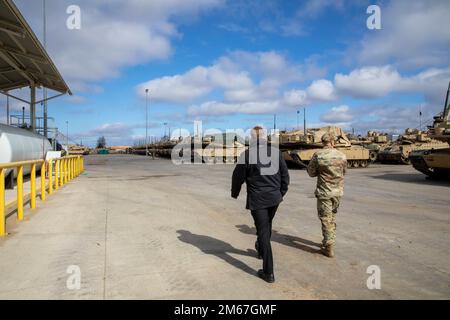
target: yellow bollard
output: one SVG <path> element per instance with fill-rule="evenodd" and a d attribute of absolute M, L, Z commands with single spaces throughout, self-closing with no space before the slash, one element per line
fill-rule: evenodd
<path fill-rule="evenodd" d="M 58 190 L 59 186 L 59 160 L 56 160 L 55 163 L 55 190 Z"/>
<path fill-rule="evenodd" d="M 45 175 L 46 177 L 45 161 L 43 161 L 41 167 L 41 200 L 44 201 L 45 201 L 46 197 L 46 188 Z"/>
<path fill-rule="evenodd" d="M 51 158 L 48 163 L 48 170 L 49 186 L 49 190 L 48 192 L 50 196 L 53 192 L 53 161 Z"/>
<path fill-rule="evenodd" d="M 67 159 L 64 159 L 64 184 L 68 183 L 67 182 Z"/>
<path fill-rule="evenodd" d="M 5 169 L 1 168 L 0 169 L 0 237 L 2 237 L 6 235 L 5 221 L 5 186 L 4 181 L 5 175 L 4 173 Z"/>
<path fill-rule="evenodd" d="M 17 219 L 20 221 L 24 220 L 23 219 L 23 166 L 18 166 L 17 169 Z"/>
<path fill-rule="evenodd" d="M 60 160 L 60 186 L 62 187 L 64 184 L 64 160 L 62 160 L 64 159 Z"/>
<path fill-rule="evenodd" d="M 72 164 L 73 159 L 71 159 L 73 158 L 69 159 L 69 180 L 70 182 L 73 178 L 73 167 L 72 169 L 73 165 L 72 167 L 73 162 Z"/>
<path fill-rule="evenodd" d="M 31 192 L 30 205 L 31 209 L 35 209 L 36 207 L 36 164 L 31 164 L 31 172 L 30 176 L 31 180 L 31 184 L 30 189 L 31 187 Z"/>

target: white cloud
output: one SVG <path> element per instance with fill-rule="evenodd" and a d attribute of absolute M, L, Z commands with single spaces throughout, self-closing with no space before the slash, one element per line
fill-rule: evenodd
<path fill-rule="evenodd" d="M 337 123 L 347 123 L 353 120 L 353 116 L 351 113 L 350 107 L 346 105 L 342 105 L 340 106 L 334 107 L 330 109 L 327 113 L 323 114 L 320 118 L 321 121 L 328 123 L 336 124 Z"/>
<path fill-rule="evenodd" d="M 309 103 L 306 91 L 302 90 L 294 90 L 296 89 L 285 92 L 284 95 L 283 100 L 285 104 L 291 107 L 305 106 L 305 105 L 309 104 Z"/>
<path fill-rule="evenodd" d="M 157 101 L 166 101 L 183 103 L 183 102 L 192 100 L 196 98 L 207 94 L 213 89 L 212 84 L 208 82 L 208 69 L 203 67 L 197 67 L 182 75 L 168 76 L 149 81 L 138 86 L 137 90 L 139 95 L 145 96 L 145 90 L 149 89 L 150 99 Z"/>
<path fill-rule="evenodd" d="M 208 101 L 200 105 L 194 106 L 190 106 L 188 109 L 188 115 L 193 116 L 217 116 L 237 113 L 246 114 L 259 114 L 273 112 L 277 110 L 280 106 L 277 101 L 265 102 L 256 102 L 234 103 L 226 103 L 214 101 Z"/>
<path fill-rule="evenodd" d="M 149 89 L 150 93 L 152 99 L 158 101 L 164 101 L 180 103 L 184 103 L 206 95 L 217 88 L 228 90 L 244 90 L 253 88 L 253 83 L 247 73 L 242 71 L 238 71 L 230 65 L 229 61 L 222 60 L 210 67 L 198 66 L 181 75 L 168 76 L 152 80 L 142 84 L 137 87 L 138 94 L 145 97 L 145 89 Z"/>
<path fill-rule="evenodd" d="M 450 67 L 440 69 L 434 68 L 423 71 L 415 75 L 409 76 L 403 76 L 393 67 L 388 65 L 380 67 L 366 67 L 351 71 L 349 75 L 340 74 L 336 74 L 335 79 L 335 86 L 339 95 L 345 95 L 358 98 L 373 98 L 382 97 L 392 93 L 412 93 L 425 95 L 426 99 L 432 102 L 438 101 L 442 98 L 450 77 Z"/>
<path fill-rule="evenodd" d="M 197 66 L 183 74 L 163 77 L 151 80 L 137 86 L 138 95 L 145 97 L 145 88 L 150 89 L 152 100 L 180 103 L 186 103 L 205 96 L 217 89 L 222 91 L 226 102 L 235 103 L 241 103 L 265 100 L 272 100 L 278 97 L 280 88 L 286 84 L 303 80 L 310 77 L 323 74 L 323 70 L 314 66 L 314 60 L 308 60 L 303 66 L 291 62 L 283 55 L 274 51 L 264 52 L 254 52 L 235 51 L 219 58 L 210 66 Z"/>
<path fill-rule="evenodd" d="M 155 0 L 149 1 L 133 0 L 127 1 L 113 0 L 105 2 L 101 1 L 80 0 L 76 3 L 81 9 L 81 30 L 67 30 L 66 25 L 66 8 L 74 2 L 69 0 L 47 2 L 48 27 L 48 50 L 63 75 L 68 80 L 70 87 L 73 83 L 76 90 L 85 90 L 91 83 L 118 76 L 122 68 L 142 64 L 153 60 L 169 58 L 173 50 L 171 43 L 172 39 L 180 37 L 175 20 L 185 22 L 206 10 L 221 6 L 224 0 Z M 17 4 L 32 26 L 37 35 L 41 36 L 42 24 L 41 15 L 36 13 L 42 11 L 42 3 L 38 1 L 18 0 Z"/>
<path fill-rule="evenodd" d="M 314 81 L 306 90 L 300 90 L 296 89 L 284 92 L 283 102 L 288 106 L 294 107 L 297 106 L 308 106 L 317 103 L 334 101 L 338 98 L 333 84 L 331 81 L 323 79 Z"/>
<path fill-rule="evenodd" d="M 308 98 L 313 101 L 332 101 L 336 100 L 336 93 L 334 88 L 333 83 L 328 80 L 322 80 L 317 80 L 315 81 L 308 87 L 307 92 Z"/>
<path fill-rule="evenodd" d="M 355 54 L 363 64 L 393 64 L 403 67 L 414 68 L 449 65 L 450 59 L 450 28 L 445 24 L 448 20 L 450 11 L 450 1 L 444 0 L 431 1 L 421 0 L 395 0 L 381 6 L 382 18 L 382 30 L 368 31 L 361 44 L 351 55 Z"/>
<path fill-rule="evenodd" d="M 131 136 L 133 133 L 133 126 L 131 126 L 127 124 L 119 122 L 115 123 L 107 123 L 103 124 L 96 128 L 86 133 L 80 135 L 82 136 L 91 137 L 104 136 L 109 138 L 112 137 L 120 137 Z"/>
<path fill-rule="evenodd" d="M 381 67 L 369 67 L 353 70 L 350 74 L 346 75 L 339 73 L 335 75 L 335 84 L 338 90 L 343 94 L 350 95 L 350 96 L 372 98 L 384 96 L 397 89 L 401 80 L 400 74 L 390 66 L 385 66 Z"/>

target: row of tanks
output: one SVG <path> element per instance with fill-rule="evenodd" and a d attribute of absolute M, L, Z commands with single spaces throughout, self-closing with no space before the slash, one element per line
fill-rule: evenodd
<path fill-rule="evenodd" d="M 336 138 L 336 148 L 346 155 L 349 168 L 364 168 L 369 166 L 371 162 L 370 157 L 370 151 L 362 145 L 357 145 L 353 144 L 346 134 L 341 128 L 334 126 L 326 126 L 328 127 L 306 129 L 305 131 L 281 132 L 279 137 L 280 149 L 282 151 L 284 159 L 289 163 L 302 167 L 306 167 L 314 154 L 316 152 L 323 147 L 321 140 L 322 136 L 326 133 L 332 133 Z"/>
<path fill-rule="evenodd" d="M 227 163 L 231 162 L 235 162 L 245 148 L 245 143 L 234 134 L 219 134 L 215 135 L 208 135 L 201 138 L 197 137 L 198 136 L 167 140 L 152 144 L 147 147 L 145 146 L 137 146 L 132 149 L 132 153 L 144 155 L 148 152 L 148 155 L 153 155 L 164 158 L 171 158 L 173 153 L 174 152 L 181 157 L 185 154 L 190 153 L 192 162 L 194 160 L 206 163 L 214 163 L 223 162 Z"/>
<path fill-rule="evenodd" d="M 410 164 L 410 156 L 412 152 L 439 149 L 444 149 L 450 146 L 445 142 L 434 139 L 429 135 L 429 132 L 424 132 L 417 129 L 406 129 L 404 134 L 400 135 L 398 139 L 388 144 L 379 151 L 377 160 L 383 163 L 393 163 Z"/>
<path fill-rule="evenodd" d="M 369 157 L 371 162 L 375 162 L 378 160 L 378 156 L 379 152 L 385 149 L 389 144 L 390 146 L 391 141 L 388 134 L 376 131 L 368 131 L 367 135 L 365 136 L 350 134 L 348 134 L 350 140 L 353 146 L 354 145 L 362 146 L 369 150 Z"/>
<path fill-rule="evenodd" d="M 450 92 L 450 81 L 449 84 L 445 101 L 443 112 L 434 117 L 434 121 L 432 126 L 429 131 L 430 138 L 441 142 L 447 144 L 446 148 L 413 151 L 409 158 L 414 168 L 419 171 L 432 178 L 445 179 L 450 179 L 450 105 L 448 104 Z"/>
<path fill-rule="evenodd" d="M 449 108 L 448 102 L 450 87 L 449 82 L 444 110 L 441 114 L 435 117 L 434 125 L 427 131 L 421 131 L 417 129 L 408 129 L 394 141 L 390 141 L 389 134 L 376 131 L 369 131 L 366 136 L 356 136 L 352 134 L 346 134 L 340 127 L 330 126 L 319 128 L 312 128 L 305 130 L 281 131 L 279 135 L 279 147 L 286 161 L 301 167 L 306 167 L 316 151 L 322 149 L 321 137 L 326 133 L 332 133 L 336 138 L 336 148 L 346 155 L 349 168 L 366 168 L 373 162 L 411 164 L 418 170 L 432 177 L 446 175 L 450 176 L 450 135 Z M 148 153 L 164 157 L 171 157 L 174 147 L 180 147 L 180 155 L 184 152 L 191 151 L 192 160 L 199 158 L 204 162 L 235 162 L 241 153 L 245 150 L 247 142 L 225 136 L 217 135 L 202 137 L 201 142 L 198 137 L 184 138 L 184 142 L 180 144 L 181 140 L 162 141 L 148 147 Z M 133 153 L 143 154 L 147 152 L 144 146 L 133 148 Z M 201 148 L 194 148 L 194 144 L 201 145 Z"/>

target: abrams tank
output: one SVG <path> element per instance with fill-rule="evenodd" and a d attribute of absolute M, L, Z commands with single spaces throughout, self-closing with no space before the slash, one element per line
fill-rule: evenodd
<path fill-rule="evenodd" d="M 242 138 L 232 132 L 227 134 L 221 134 L 203 137 L 202 141 L 203 145 L 202 150 L 196 150 L 196 154 L 201 158 L 203 163 L 236 163 L 238 158 L 240 157 L 241 153 L 245 151 L 245 142 Z"/>
<path fill-rule="evenodd" d="M 69 155 L 88 155 L 90 154 L 90 150 L 88 147 L 81 145 L 75 145 L 71 144 L 68 148 L 69 148 Z"/>
<path fill-rule="evenodd" d="M 433 149 L 421 151 L 415 151 L 411 153 L 410 158 L 411 163 L 415 169 L 423 173 L 432 178 L 441 179 L 450 179 L 450 146 L 449 148 L 450 140 L 450 106 L 448 103 L 450 88 L 450 81 L 445 101 L 444 110 L 442 113 L 434 117 L 434 122 L 432 127 L 430 128 L 429 133 L 430 138 L 440 141 L 447 144 L 447 148 L 439 149 Z"/>
<path fill-rule="evenodd" d="M 385 149 L 389 145 L 390 141 L 387 134 L 375 131 L 368 131 L 367 136 L 362 137 L 358 136 L 348 135 L 352 144 L 356 146 L 362 146 L 369 150 L 369 156 L 371 162 L 375 162 L 378 160 L 378 156 L 379 152 Z"/>
<path fill-rule="evenodd" d="M 386 147 L 378 153 L 378 158 L 381 163 L 389 163 L 410 164 L 410 154 L 415 151 L 423 151 L 435 149 L 441 149 L 448 148 L 448 144 L 444 142 L 431 138 L 427 132 L 423 132 L 416 129 L 406 129 L 404 134 L 400 136 L 397 140 Z"/>
<path fill-rule="evenodd" d="M 314 154 L 314 153 L 323 148 L 321 140 L 324 133 L 333 133 L 337 139 L 335 147 L 346 155 L 349 168 L 367 167 L 370 163 L 369 149 L 360 146 L 352 145 L 346 134 L 342 130 L 341 128 L 333 126 L 328 126 L 328 127 L 309 129 L 305 132 L 286 132 L 280 134 L 280 148 L 283 153 L 284 159 L 288 162 L 293 163 L 301 167 L 306 167 Z"/>

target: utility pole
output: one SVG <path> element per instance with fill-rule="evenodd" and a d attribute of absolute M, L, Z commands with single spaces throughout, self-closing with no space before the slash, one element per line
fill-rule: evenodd
<path fill-rule="evenodd" d="M 419 130 L 422 130 L 422 116 L 421 105 L 419 105 L 419 115 L 420 123 Z"/>
<path fill-rule="evenodd" d="M 299 130 L 299 116 L 300 112 L 301 111 L 297 110 L 297 130 Z"/>
<path fill-rule="evenodd" d="M 164 138 L 162 139 L 167 139 L 167 127 L 168 123 L 165 122 L 164 125 Z"/>
<path fill-rule="evenodd" d="M 146 156 L 148 156 L 148 95 L 149 89 L 145 89 L 146 95 L 146 136 L 145 140 L 146 150 Z"/>

